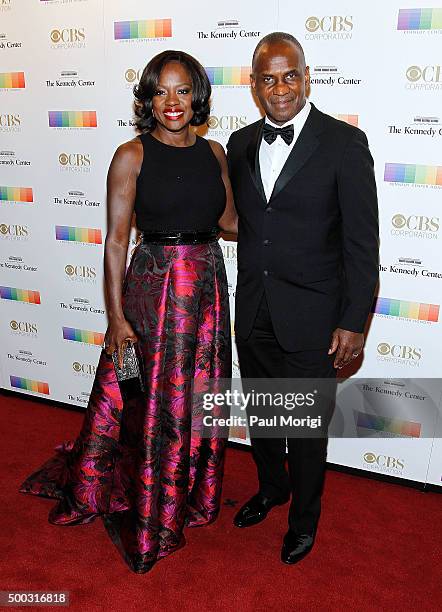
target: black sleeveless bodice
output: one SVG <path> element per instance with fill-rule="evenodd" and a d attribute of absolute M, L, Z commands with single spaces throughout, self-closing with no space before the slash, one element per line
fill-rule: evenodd
<path fill-rule="evenodd" d="M 145 133 L 140 136 L 143 147 L 144 157 L 137 181 L 135 205 L 136 225 L 140 231 L 172 230 L 185 231 L 206 231 L 217 227 L 217 223 L 224 210 L 226 194 L 219 163 L 209 144 L 204 138 L 197 136 L 195 144 L 188 147 L 177 147 L 165 144 L 158 140 L 149 133 Z"/>

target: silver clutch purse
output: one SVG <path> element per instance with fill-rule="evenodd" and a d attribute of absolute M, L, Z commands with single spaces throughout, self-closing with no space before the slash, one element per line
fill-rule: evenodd
<path fill-rule="evenodd" d="M 116 349 L 112 354 L 112 358 L 117 379 L 119 383 L 133 380 L 139 383 L 141 390 L 144 390 L 143 377 L 142 377 L 140 365 L 138 357 L 134 344 L 128 341 L 123 352 L 123 359 L 122 368 L 119 367 L 118 360 L 118 352 Z"/>

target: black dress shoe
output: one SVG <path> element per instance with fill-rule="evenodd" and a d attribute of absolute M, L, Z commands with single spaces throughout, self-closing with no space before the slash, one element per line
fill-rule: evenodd
<path fill-rule="evenodd" d="M 314 534 L 298 534 L 292 531 L 288 531 L 284 538 L 281 553 L 281 560 L 287 564 L 295 564 L 301 560 L 312 550 L 314 542 Z"/>
<path fill-rule="evenodd" d="M 258 493 L 250 499 L 247 503 L 243 505 L 234 518 L 234 525 L 238 527 L 247 527 L 258 524 L 265 519 L 269 511 L 275 506 L 284 504 L 289 500 L 289 496 L 285 499 L 281 498 L 270 498 Z"/>

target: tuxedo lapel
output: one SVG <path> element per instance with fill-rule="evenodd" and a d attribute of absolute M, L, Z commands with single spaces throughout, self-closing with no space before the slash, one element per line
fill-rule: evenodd
<path fill-rule="evenodd" d="M 254 183 L 257 190 L 266 203 L 267 201 L 261 177 L 259 161 L 259 149 L 262 137 L 262 133 L 264 122 L 264 118 L 258 122 L 252 137 L 248 144 L 246 152 L 247 160 L 250 172 Z"/>
<path fill-rule="evenodd" d="M 296 174 L 308 160 L 314 152 L 319 144 L 319 139 L 317 135 L 322 129 L 322 122 L 320 119 L 320 114 L 312 103 L 312 108 L 295 144 L 286 161 L 276 181 L 269 201 L 273 199 L 287 184 Z"/>

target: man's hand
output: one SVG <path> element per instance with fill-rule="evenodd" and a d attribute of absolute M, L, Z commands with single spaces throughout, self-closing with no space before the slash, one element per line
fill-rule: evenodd
<path fill-rule="evenodd" d="M 333 366 L 339 369 L 347 365 L 361 353 L 364 345 L 364 334 L 353 332 L 339 328 L 337 328 L 333 333 L 332 340 L 328 354 L 332 354 L 337 351 Z"/>

